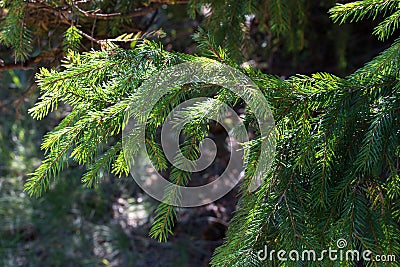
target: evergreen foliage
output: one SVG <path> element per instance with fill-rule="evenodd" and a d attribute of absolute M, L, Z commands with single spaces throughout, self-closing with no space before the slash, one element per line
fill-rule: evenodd
<path fill-rule="evenodd" d="M 0 30 L 0 44 L 12 49 L 15 62 L 35 61 L 46 59 L 51 56 L 60 58 L 60 51 L 66 53 L 70 49 L 76 51 L 83 51 L 82 47 L 98 48 L 105 44 L 102 39 L 96 36 L 116 37 L 124 34 L 131 33 L 133 25 L 139 21 L 140 17 L 155 11 L 161 6 L 185 3 L 187 1 L 131 1 L 127 0 L 107 1 L 90 1 L 38 0 L 27 1 L 21 0 L 1 0 L 0 5 L 2 12 Z M 143 29 L 135 29 L 137 33 Z"/>
<path fill-rule="evenodd" d="M 195 17 L 196 13 L 204 13 L 207 18 L 205 27 L 212 35 L 216 45 L 224 47 L 230 57 L 235 60 L 239 60 L 243 57 L 242 53 L 244 46 L 252 44 L 248 41 L 249 27 L 249 21 L 257 18 L 260 22 L 260 28 L 271 35 L 270 41 L 278 37 L 283 40 L 286 40 L 286 46 L 288 50 L 300 50 L 304 45 L 304 27 L 306 22 L 306 18 L 304 10 L 306 7 L 306 1 L 284 1 L 280 0 L 270 1 L 257 1 L 253 0 L 239 1 L 231 0 L 227 1 L 223 0 L 214 1 L 204 0 L 191 0 L 188 5 L 189 15 Z"/>
<path fill-rule="evenodd" d="M 244 35 L 244 15 L 262 13 L 257 1 L 193 1 L 189 2 L 189 12 L 193 17 L 203 6 L 211 6 L 213 11 L 206 31 L 200 31 L 195 37 L 206 56 L 225 63 L 249 76 L 261 89 L 272 107 L 278 130 L 278 152 L 271 172 L 264 175 L 265 183 L 253 194 L 246 190 L 254 172 L 260 149 L 260 139 L 256 137 L 246 145 L 245 178 L 241 186 L 239 208 L 230 224 L 225 243 L 217 249 L 211 263 L 212 266 L 258 266 L 266 264 L 292 266 L 293 262 L 280 262 L 275 258 L 267 263 L 258 261 L 257 251 L 267 246 L 276 250 L 313 249 L 319 252 L 328 247 L 335 248 L 337 239 L 347 239 L 347 249 L 370 250 L 375 254 L 393 254 L 400 257 L 400 188 L 399 184 L 400 140 L 400 96 L 399 83 L 400 39 L 395 40 L 390 47 L 351 75 L 343 78 L 326 73 L 317 73 L 311 76 L 297 75 L 284 80 L 250 68 L 237 66 L 240 48 Z M 105 50 L 81 53 L 69 51 L 61 70 L 41 69 L 37 77 L 41 93 L 39 101 L 29 112 L 36 119 L 41 119 L 57 108 L 60 101 L 72 106 L 72 112 L 52 131 L 45 136 L 42 146 L 46 156 L 41 165 L 31 176 L 26 185 L 26 191 L 31 195 L 40 196 L 48 189 L 52 181 L 72 160 L 88 169 L 81 180 L 86 186 L 95 186 L 106 171 L 118 175 L 129 174 L 121 146 L 121 135 L 124 113 L 133 100 L 142 105 L 147 93 L 136 91 L 143 82 L 159 70 L 182 62 L 205 61 L 209 58 L 167 52 L 157 42 L 138 41 L 133 50 L 124 50 L 110 44 Z M 399 27 L 399 1 L 366 0 L 337 6 L 329 11 L 334 22 L 356 21 L 368 17 L 376 19 L 383 15 L 384 19 L 373 32 L 381 39 L 386 39 Z M 148 123 L 148 133 L 155 133 L 171 110 L 184 99 L 207 95 L 231 104 L 239 100 L 222 89 L 191 84 L 181 88 L 175 88 L 155 105 Z M 270 28 L 276 35 L 297 37 L 290 31 L 297 28 L 292 25 L 303 20 L 303 14 L 298 1 L 265 1 Z M 158 207 L 150 235 L 163 242 L 171 234 L 176 216 L 176 208 L 163 203 Z M 200 116 L 187 126 L 182 151 L 190 159 L 196 158 L 198 153 L 197 143 L 207 132 L 207 126 Z M 151 158 L 160 171 L 169 166 L 153 134 L 149 134 L 146 143 Z M 12 32 L 5 37 L 5 31 L 10 31 L 5 23 L 1 37 L 2 42 L 13 47 L 18 58 L 25 59 L 30 47 L 18 51 L 20 42 L 28 42 L 29 38 L 17 38 L 18 34 Z M 321 262 L 306 261 L 295 263 L 300 266 L 338 266 L 362 264 L 373 265 L 377 263 L 355 262 L 330 262 L 327 258 Z M 80 33 L 72 25 L 65 35 L 65 46 L 77 49 Z M 188 184 L 190 173 L 172 168 L 169 179 L 179 185 Z M 256 125 L 252 112 L 247 110 L 245 121 Z M 28 31 L 17 28 L 19 34 L 30 36 Z M 20 20 L 20 12 L 16 10 L 14 20 Z M 176 197 L 174 192 L 167 192 L 166 197 Z M 212 105 L 200 110 L 209 112 Z"/>
<path fill-rule="evenodd" d="M 31 37 L 31 32 L 26 26 L 24 16 L 24 8 L 23 1 L 18 0 L 14 1 L 5 1 L 0 2 L 0 8 L 7 8 L 9 13 L 4 22 L 1 29 L 0 38 L 0 43 L 13 48 L 15 60 L 25 60 L 29 55 L 32 50 Z"/>

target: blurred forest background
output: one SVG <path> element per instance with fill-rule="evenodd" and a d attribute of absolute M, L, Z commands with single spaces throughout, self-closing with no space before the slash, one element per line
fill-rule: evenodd
<path fill-rule="evenodd" d="M 117 178 L 110 175 L 95 189 L 83 187 L 79 178 L 84 170 L 71 162 L 71 166 L 63 172 L 64 179 L 59 179 L 49 192 L 39 199 L 31 198 L 24 193 L 23 186 L 29 174 L 38 167 L 43 156 L 40 146 L 43 135 L 54 127 L 70 111 L 67 105 L 39 122 L 28 116 L 28 110 L 36 101 L 39 93 L 35 84 L 35 74 L 40 67 L 58 68 L 65 52 L 64 32 L 71 26 L 67 16 L 77 16 L 77 26 L 84 34 L 78 50 L 100 49 L 101 39 L 114 38 L 127 33 L 161 42 L 167 50 L 195 54 L 199 52 L 191 36 L 201 27 L 208 28 L 207 7 L 202 12 L 189 17 L 186 1 L 151 1 L 144 4 L 139 1 L 92 1 L 100 4 L 102 13 L 128 13 L 136 8 L 142 11 L 132 16 L 101 18 L 89 6 L 91 1 L 75 1 L 77 6 L 71 9 L 65 8 L 64 1 L 27 1 L 22 3 L 28 11 L 25 15 L 26 23 L 31 25 L 33 40 L 31 50 L 24 63 L 15 60 L 12 50 L 8 46 L 0 45 L 0 248 L 0 266 L 207 266 L 214 249 L 221 244 L 237 200 L 234 191 L 213 204 L 193 209 L 184 209 L 180 211 L 174 235 L 168 243 L 160 243 L 148 237 L 153 211 L 158 203 L 142 193 L 130 177 Z M 331 20 L 327 11 L 338 1 L 298 1 L 305 5 L 304 14 L 292 39 L 287 35 L 274 35 L 266 23 L 267 18 L 251 17 L 246 18 L 247 35 L 241 48 L 243 55 L 239 60 L 241 64 L 247 64 L 263 71 L 285 77 L 298 73 L 309 74 L 319 71 L 325 71 L 342 76 L 351 73 L 385 49 L 393 40 L 385 42 L 378 41 L 371 33 L 375 24 L 368 20 L 355 24 L 336 25 Z M 7 27 L 6 16 L 9 10 L 6 6 L 0 10 L 0 27 Z"/>

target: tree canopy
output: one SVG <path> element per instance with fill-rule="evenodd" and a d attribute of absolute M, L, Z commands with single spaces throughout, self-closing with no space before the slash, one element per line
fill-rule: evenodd
<path fill-rule="evenodd" d="M 345 239 L 347 250 L 370 250 L 375 255 L 400 255 L 400 99 L 399 80 L 400 40 L 393 38 L 399 25 L 400 1 L 367 0 L 335 5 L 328 11 L 332 21 L 339 24 L 371 19 L 377 24 L 371 33 L 381 40 L 388 40 L 392 43 L 381 53 L 348 75 L 340 75 L 346 68 L 346 56 L 337 49 L 338 73 L 334 74 L 325 71 L 282 77 L 270 74 L 248 60 L 259 55 L 257 44 L 252 43 L 252 25 L 257 24 L 259 35 L 266 36 L 260 44 L 267 47 L 264 56 L 276 55 L 276 49 L 285 51 L 283 58 L 303 50 L 314 37 L 306 35 L 312 21 L 307 20 L 309 1 L 120 1 L 2 1 L 6 14 L 1 29 L 0 42 L 13 49 L 15 62 L 6 64 L 28 67 L 35 62 L 51 59 L 64 57 L 60 66 L 41 68 L 36 77 L 40 93 L 39 100 L 28 112 L 34 118 L 40 120 L 63 105 L 70 107 L 68 115 L 44 137 L 41 148 L 45 154 L 42 164 L 31 174 L 24 187 L 30 196 L 41 196 L 71 161 L 86 167 L 80 181 L 90 187 L 97 185 L 108 172 L 118 176 L 129 175 L 129 168 L 123 153 L 121 134 L 124 128 L 124 114 L 132 101 L 145 106 L 148 92 L 138 91 L 140 85 L 160 70 L 184 62 L 207 62 L 211 59 L 225 64 L 249 77 L 260 89 L 270 105 L 276 123 L 277 139 L 276 153 L 270 172 L 264 173 L 262 186 L 255 192 L 247 192 L 260 156 L 262 137 L 253 111 L 246 105 L 243 114 L 245 125 L 253 131 L 254 136 L 245 146 L 245 176 L 240 186 L 238 208 L 230 222 L 225 241 L 215 252 L 211 262 L 211 266 L 293 266 L 351 266 L 361 264 L 381 267 L 381 263 L 350 260 L 332 262 L 327 258 L 321 261 L 283 262 L 274 257 L 266 264 L 256 256 L 265 245 L 278 251 L 336 248 L 338 239 Z M 170 112 L 184 100 L 204 96 L 235 106 L 243 105 L 239 96 L 221 87 L 193 83 L 173 89 L 155 105 L 147 122 L 146 137 L 147 150 L 157 170 L 168 171 L 170 181 L 183 186 L 190 183 L 190 173 L 171 166 L 161 148 L 157 133 Z M 152 12 L 164 6 L 186 4 L 187 14 L 193 19 L 201 15 L 202 26 L 193 35 L 197 53 L 174 52 L 162 44 L 163 31 L 152 28 Z M 185 127 L 181 149 L 189 159 L 197 159 L 199 151 L 199 143 L 209 132 L 211 123 L 202 115 L 220 109 L 218 105 L 201 105 L 185 112 L 194 119 Z M 155 214 L 150 236 L 165 242 L 172 233 L 178 207 L 160 202 Z M 139 20 L 144 27 L 140 29 L 132 28 Z M 35 13 L 44 17 L 36 21 Z"/>

